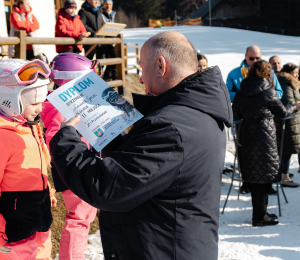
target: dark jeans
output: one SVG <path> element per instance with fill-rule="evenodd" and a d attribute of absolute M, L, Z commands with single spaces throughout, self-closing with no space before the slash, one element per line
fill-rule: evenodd
<path fill-rule="evenodd" d="M 249 183 L 251 193 L 252 201 L 253 213 L 252 220 L 255 221 L 263 221 L 267 214 L 268 199 L 268 195 L 270 188 L 271 184 L 259 184 Z"/>
<path fill-rule="evenodd" d="M 116 51 L 115 47 L 112 46 L 114 45 L 101 45 L 100 47 L 98 46 L 93 49 L 87 56 L 88 59 L 92 60 L 94 55 L 95 53 L 96 55 L 96 59 L 112 58 L 116 58 Z M 117 77 L 117 66 L 115 65 L 107 65 L 106 69 L 103 76 L 103 79 L 116 79 Z M 90 45 L 85 45 L 84 47 L 86 53 L 88 51 L 91 46 Z"/>

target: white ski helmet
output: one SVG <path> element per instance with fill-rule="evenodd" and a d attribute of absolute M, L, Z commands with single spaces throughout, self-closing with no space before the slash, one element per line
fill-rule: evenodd
<path fill-rule="evenodd" d="M 19 86 L 23 84 L 16 83 L 12 85 L 7 85 L 12 78 L 15 82 L 14 78 L 20 69 L 26 65 L 28 61 L 20 59 L 10 59 L 8 60 L 4 60 L 0 61 L 0 112 L 3 112 L 6 116 L 14 118 L 22 114 L 24 109 L 21 98 L 21 94 L 23 90 L 33 88 L 40 87 L 46 85 L 50 83 L 49 76 L 46 79 L 45 77 L 36 75 L 36 80 L 31 84 L 23 86 Z M 42 64 L 48 68 L 46 64 Z"/>

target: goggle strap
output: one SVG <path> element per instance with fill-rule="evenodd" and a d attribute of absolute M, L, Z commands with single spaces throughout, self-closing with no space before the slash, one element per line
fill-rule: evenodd
<path fill-rule="evenodd" d="M 0 85 L 4 86 L 9 85 L 18 85 L 19 83 L 19 82 L 16 77 L 15 75 L 11 75 L 9 76 L 1 76 L 0 79 Z"/>
<path fill-rule="evenodd" d="M 51 77 L 53 79 L 74 79 L 83 75 L 84 75 L 89 72 L 94 70 L 75 71 L 63 71 L 51 70 L 50 78 Z"/>

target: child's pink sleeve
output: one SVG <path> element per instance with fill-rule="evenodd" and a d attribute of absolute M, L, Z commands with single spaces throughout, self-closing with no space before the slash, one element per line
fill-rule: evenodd
<path fill-rule="evenodd" d="M 61 124 L 65 119 L 63 115 L 55 108 L 53 108 L 46 116 L 50 118 L 49 123 L 47 126 L 47 129 L 45 134 L 46 142 L 46 143 L 49 148 L 49 144 L 54 135 L 60 130 L 60 126 Z"/>

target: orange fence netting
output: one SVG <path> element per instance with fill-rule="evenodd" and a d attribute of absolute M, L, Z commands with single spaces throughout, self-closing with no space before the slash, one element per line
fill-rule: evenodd
<path fill-rule="evenodd" d="M 159 19 L 155 20 L 149 19 L 149 27 L 155 27 L 157 26 L 159 22 L 163 25 L 161 26 L 175 26 L 175 22 L 174 20 L 170 20 L 170 16 L 169 18 L 163 19 Z M 182 21 L 177 21 L 177 25 L 202 25 L 202 20 L 200 16 L 199 18 L 191 19 L 186 19 Z"/>

